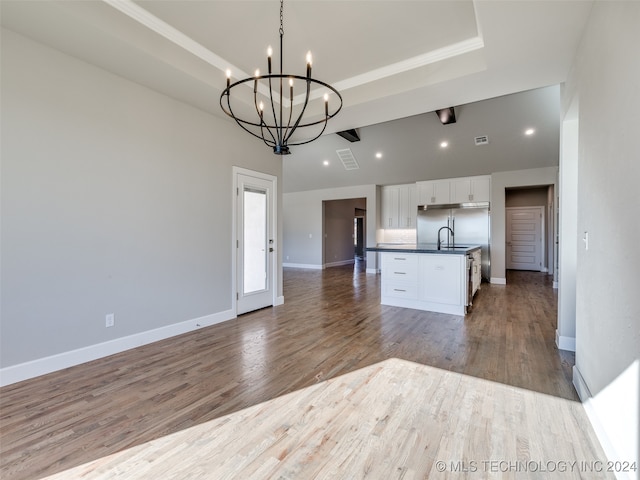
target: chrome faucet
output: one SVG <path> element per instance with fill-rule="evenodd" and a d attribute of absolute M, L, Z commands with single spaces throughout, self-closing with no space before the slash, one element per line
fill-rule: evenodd
<path fill-rule="evenodd" d="M 451 235 L 451 237 L 454 237 L 454 232 L 451 228 L 447 226 L 442 226 L 438 231 L 438 237 L 437 246 L 437 250 L 441 250 L 441 246 L 442 244 L 440 236 L 441 238 L 441 235 L 440 234 L 443 229 L 446 229 L 450 231 Z"/>

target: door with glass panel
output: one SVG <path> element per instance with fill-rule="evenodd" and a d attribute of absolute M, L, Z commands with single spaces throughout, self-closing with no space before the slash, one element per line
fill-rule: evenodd
<path fill-rule="evenodd" d="M 273 196 L 273 182 L 267 179 L 240 174 L 237 178 L 237 269 L 237 313 L 240 314 L 273 305 L 274 292 L 273 277 L 273 266 L 274 244 L 272 226 Z"/>

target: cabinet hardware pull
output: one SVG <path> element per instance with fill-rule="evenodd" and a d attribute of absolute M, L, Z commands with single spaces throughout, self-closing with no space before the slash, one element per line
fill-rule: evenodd
<path fill-rule="evenodd" d="M 394 257 L 394 260 L 406 260 L 406 258 L 398 257 Z"/>
<path fill-rule="evenodd" d="M 407 273 L 405 272 L 394 272 L 394 274 L 396 274 L 403 275 Z"/>
<path fill-rule="evenodd" d="M 406 292 L 406 290 L 400 289 L 394 289 L 394 291 L 401 292 Z"/>

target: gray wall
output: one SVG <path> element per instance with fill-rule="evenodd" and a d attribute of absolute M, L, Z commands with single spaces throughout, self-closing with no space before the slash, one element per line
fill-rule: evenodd
<path fill-rule="evenodd" d="M 563 111 L 568 112 L 578 99 L 578 217 L 573 239 L 577 246 L 576 295 L 576 361 L 574 380 L 594 420 L 602 427 L 600 439 L 610 457 L 628 461 L 639 461 L 640 429 L 640 306 L 638 302 L 640 254 L 634 243 L 640 238 L 638 187 L 640 183 L 640 144 L 638 140 L 640 117 L 640 60 L 636 49 L 640 42 L 640 2 L 595 2 L 569 78 L 562 96 Z M 582 240 L 585 232 L 589 233 L 588 249 Z"/>
<path fill-rule="evenodd" d="M 344 187 L 303 192 L 287 193 L 283 195 L 284 257 L 284 266 L 289 266 L 315 268 L 323 268 L 323 202 L 329 200 L 337 200 L 361 198 L 366 198 L 366 245 L 373 245 L 377 243 L 376 237 L 377 215 L 379 204 L 376 193 L 378 189 L 375 185 L 363 185 L 365 186 Z M 376 269 L 376 254 L 367 252 L 367 269 Z"/>
<path fill-rule="evenodd" d="M 548 197 L 548 187 L 536 187 L 534 188 L 512 189 L 507 189 L 505 196 L 505 207 L 517 207 L 540 206 L 545 206 L 546 208 Z"/>
<path fill-rule="evenodd" d="M 324 258 L 323 265 L 327 265 L 343 263 L 349 261 L 353 262 L 355 253 L 354 242 L 354 220 L 356 208 L 366 210 L 366 198 L 354 199 L 334 200 L 324 201 Z"/>
<path fill-rule="evenodd" d="M 1 279 L 2 283 L 0 364 L 2 368 L 228 310 L 232 307 L 231 263 L 232 243 L 232 164 L 282 177 L 281 159 L 229 123 L 4 29 L 2 33 L 2 196 Z M 116 327 L 105 329 L 105 314 L 114 312 Z M 282 296 L 282 278 L 277 289 Z"/>

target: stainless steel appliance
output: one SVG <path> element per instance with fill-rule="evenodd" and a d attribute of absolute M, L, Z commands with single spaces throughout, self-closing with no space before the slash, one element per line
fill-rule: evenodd
<path fill-rule="evenodd" d="M 453 231 L 453 236 L 448 229 L 442 229 L 442 246 L 465 245 L 482 245 L 482 277 L 486 280 L 490 280 L 490 207 L 489 202 L 471 203 L 436 205 L 426 205 L 418 206 L 417 219 L 417 243 L 422 245 L 427 244 L 438 245 L 438 233 L 443 227 L 447 227 Z"/>

